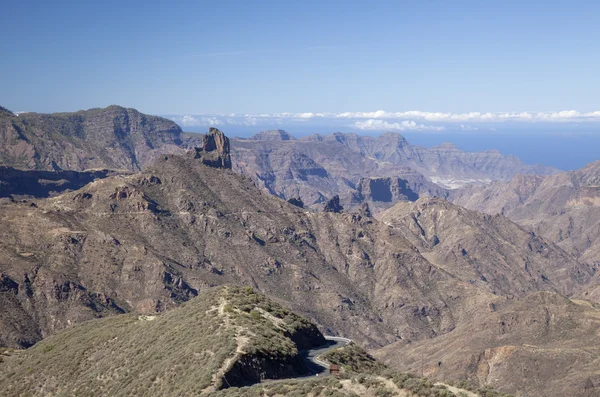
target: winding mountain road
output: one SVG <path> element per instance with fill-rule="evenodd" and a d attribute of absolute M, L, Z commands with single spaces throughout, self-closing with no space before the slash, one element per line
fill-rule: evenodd
<path fill-rule="evenodd" d="M 324 336 L 328 343 L 318 348 L 303 351 L 301 352 L 302 356 L 305 360 L 308 368 L 313 374 L 305 377 L 319 376 L 320 374 L 328 375 L 329 364 L 319 359 L 320 356 L 331 350 L 343 347 L 352 342 L 352 340 L 347 338 L 330 336 Z"/>

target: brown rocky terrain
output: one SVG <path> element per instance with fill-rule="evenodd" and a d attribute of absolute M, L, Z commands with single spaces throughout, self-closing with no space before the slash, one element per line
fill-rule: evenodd
<path fill-rule="evenodd" d="M 399 203 L 377 216 L 380 220 L 396 229 L 419 249 L 420 253 L 433 264 L 465 281 L 491 293 L 509 297 L 523 297 L 535 291 L 546 290 L 571 295 L 580 291 L 582 286 L 589 282 L 594 273 L 594 268 L 578 262 L 576 258 L 561 249 L 551 242 L 521 227 L 500 215 L 490 215 L 468 210 L 440 198 L 422 198 L 415 202 L 405 202 Z"/>
<path fill-rule="evenodd" d="M 81 171 L 93 168 L 104 168 L 118 170 L 138 171 L 155 160 L 159 154 L 181 152 L 181 129 L 174 122 L 160 117 L 145 115 L 133 109 L 128 109 L 117 106 L 110 106 L 103 109 L 93 109 L 71 113 L 40 114 L 36 113 L 23 113 L 16 115 L 4 109 L 0 109 L 0 164 L 22 169 L 51 170 L 68 170 Z"/>
<path fill-rule="evenodd" d="M 490 296 L 461 281 L 450 292 L 447 286 L 457 284 L 453 276 L 439 271 L 423 258 L 406 239 L 383 224 L 363 214 L 310 213 L 257 189 L 251 181 L 227 169 L 207 166 L 193 150 L 185 156 L 165 155 L 141 174 L 121 175 L 98 180 L 77 191 L 33 202 L 4 203 L 1 212 L 0 266 L 3 281 L 1 295 L 2 303 L 1 342 L 9 346 L 26 346 L 70 324 L 109 314 L 134 311 L 144 313 L 163 311 L 191 298 L 210 286 L 228 283 L 251 285 L 311 317 L 326 330 L 345 334 L 371 345 L 384 344 L 400 338 L 420 338 L 445 332 L 479 306 L 487 306 Z"/>
<path fill-rule="evenodd" d="M 80 190 L 32 202 L 4 203 L 0 212 L 0 270 L 3 282 L 1 296 L 4 308 L 1 329 L 2 343 L 9 346 L 26 346 L 73 323 L 120 312 L 153 313 L 171 308 L 211 286 L 227 283 L 251 285 L 313 319 L 325 330 L 347 335 L 370 346 L 382 345 L 398 339 L 414 340 L 444 334 L 503 297 L 492 292 L 501 290 L 500 286 L 482 288 L 462 275 L 428 261 L 402 232 L 370 217 L 367 209 L 356 213 L 314 212 L 305 210 L 262 192 L 248 179 L 226 168 L 214 168 L 225 163 L 227 140 L 220 131 L 212 130 L 207 139 L 207 147 L 184 155 L 163 155 L 155 165 L 138 174 L 117 176 L 96 180 Z M 552 246 L 533 252 L 527 247 L 524 257 L 549 256 L 548 262 L 565 260 Z M 548 273 L 549 282 L 525 283 L 531 288 L 555 289 L 553 275 Z"/>
<path fill-rule="evenodd" d="M 0 200 L 0 346 L 25 348 L 59 331 L 91 319 L 127 313 L 151 316 L 177 307 L 214 286 L 226 284 L 249 285 L 313 320 L 325 333 L 345 335 L 370 348 L 387 346 L 378 354 L 396 367 L 418 372 L 422 351 L 428 373 L 441 379 L 465 379 L 525 395 L 545 395 L 548 385 L 560 391 L 594 392 L 599 380 L 595 375 L 596 306 L 575 298 L 597 299 L 600 295 L 594 261 L 598 162 L 579 171 L 543 177 L 518 175 L 508 184 L 497 182 L 486 188 L 458 189 L 449 197 L 458 202 L 492 212 L 495 204 L 522 227 L 501 215 L 481 214 L 432 196 L 446 197 L 449 193 L 412 168 L 392 163 L 409 151 L 403 141 L 388 134 L 400 152 L 378 144 L 376 138 L 351 137 L 341 134 L 297 140 L 281 131 L 267 132 L 252 140 L 229 140 L 218 130 L 170 144 L 161 122 L 125 129 L 111 156 L 87 156 L 97 150 L 67 133 L 82 119 L 88 131 L 101 131 L 88 123 L 94 116 L 107 126 L 106 113 L 131 110 L 114 107 L 66 115 L 13 115 L 3 110 L 0 118 L 40 135 L 37 150 L 33 164 L 9 161 L 28 158 L 11 154 L 1 158 L 16 166 L 42 169 L 26 171 L 4 166 L 0 175 L 0 193 L 15 200 Z M 98 161 L 130 172 L 44 170 L 92 164 Z M 447 168 L 459 172 L 462 155 L 446 144 L 442 151 L 455 153 L 452 161 L 437 160 Z M 57 158 L 62 145 L 69 154 L 60 167 L 41 159 Z M 142 153 L 131 168 L 118 165 L 131 161 L 131 143 Z M 319 212 L 281 198 L 306 198 Z M 32 122 L 36 118 L 60 127 L 54 132 Z M 159 144 L 137 146 L 140 134 Z M 570 230 L 553 229 L 567 220 L 573 224 Z M 258 165 L 267 172 L 249 179 Z M 518 369 L 533 367 L 525 379 Z M 421 156 L 419 167 L 433 163 Z M 276 189 L 284 179 L 285 192 Z M 359 166 L 371 167 L 367 176 Z"/>
<path fill-rule="evenodd" d="M 598 330 L 600 326 L 600 308 L 585 301 L 570 300 L 552 292 L 537 292 L 523 299 L 511 300 L 473 318 L 472 322 L 461 325 L 451 332 L 432 340 L 409 343 L 402 341 L 391 344 L 376 352 L 375 356 L 402 370 L 423 373 L 427 376 L 454 379 L 465 379 L 503 391 L 514 392 L 519 396 L 555 396 L 590 397 L 600 396 L 600 374 L 598 370 L 600 351 Z"/>
<path fill-rule="evenodd" d="M 519 175 L 507 183 L 496 183 L 483 187 L 469 187 L 453 191 L 450 198 L 455 203 L 464 207 L 488 213 L 501 213 L 516 222 L 555 242 L 561 247 L 577 256 L 581 261 L 596 265 L 600 264 L 600 192 L 600 162 L 594 162 L 581 169 L 544 177 Z"/>

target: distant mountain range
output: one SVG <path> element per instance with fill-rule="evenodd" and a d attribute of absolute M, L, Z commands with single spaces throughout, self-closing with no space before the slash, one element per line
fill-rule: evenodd
<path fill-rule="evenodd" d="M 343 205 L 355 206 L 366 200 L 374 207 L 386 208 L 407 197 L 423 195 L 434 195 L 445 196 L 445 191 L 469 184 L 485 184 L 496 180 L 507 181 L 517 174 L 547 175 L 557 173 L 557 169 L 540 165 L 527 165 L 514 156 L 504 156 L 496 151 L 470 153 L 460 151 L 450 143 L 436 147 L 427 148 L 411 145 L 398 133 L 386 133 L 377 137 L 361 136 L 354 134 L 335 133 L 327 136 L 315 135 L 297 139 L 282 130 L 262 132 L 248 139 L 232 139 L 232 156 L 236 170 L 251 177 L 260 186 L 272 193 L 286 199 L 294 197 L 299 198 L 308 206 L 318 205 L 334 195 L 340 195 Z M 188 134 L 184 142 L 194 141 Z M 366 180 L 377 179 L 373 184 Z"/>

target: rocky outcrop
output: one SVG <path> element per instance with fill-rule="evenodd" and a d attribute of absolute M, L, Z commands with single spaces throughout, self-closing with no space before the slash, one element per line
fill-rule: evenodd
<path fill-rule="evenodd" d="M 337 213 L 342 212 L 344 208 L 342 207 L 340 203 L 340 199 L 338 195 L 336 195 L 328 201 L 325 205 L 323 209 L 324 212 L 330 212 Z"/>
<path fill-rule="evenodd" d="M 230 152 L 230 146 L 229 139 L 218 129 L 211 127 L 208 134 L 202 136 L 202 146 L 195 148 L 195 158 L 200 159 L 203 164 L 217 168 L 231 169 L 232 167 Z"/>
<path fill-rule="evenodd" d="M 291 204 L 300 208 L 304 208 L 304 204 L 303 201 L 299 198 L 291 198 L 286 201 Z"/>

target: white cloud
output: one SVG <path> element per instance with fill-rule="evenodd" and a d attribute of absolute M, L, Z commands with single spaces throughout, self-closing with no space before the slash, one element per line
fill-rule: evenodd
<path fill-rule="evenodd" d="M 376 130 L 399 131 L 441 131 L 446 128 L 439 126 L 429 126 L 417 123 L 411 120 L 407 120 L 400 122 L 395 122 L 391 123 L 384 120 L 369 119 L 364 121 L 358 121 L 353 124 L 354 127 L 363 130 Z"/>
<path fill-rule="evenodd" d="M 461 124 L 460 127 L 461 130 L 464 131 L 478 131 L 479 129 L 479 128 L 468 125 Z"/>
<path fill-rule="evenodd" d="M 338 118 L 361 119 L 412 119 L 423 120 L 433 122 L 502 122 L 509 121 L 532 122 L 539 121 L 543 122 L 578 121 L 600 121 L 600 111 L 597 111 L 584 113 L 573 110 L 554 112 L 499 112 L 495 113 L 489 112 L 484 113 L 478 112 L 454 113 L 414 111 L 398 112 L 388 112 L 381 110 L 373 112 L 350 112 L 338 113 L 334 117 Z"/>
<path fill-rule="evenodd" d="M 584 112 L 569 110 L 550 112 L 466 112 L 462 113 L 440 112 L 428 112 L 415 110 L 402 112 L 389 112 L 382 110 L 368 112 L 345 112 L 341 113 L 313 112 L 306 112 L 296 113 L 290 112 L 251 114 L 191 114 L 175 116 L 172 119 L 184 126 L 215 126 L 230 125 L 245 126 L 268 125 L 284 125 L 288 123 L 318 123 L 322 120 L 331 125 L 346 125 L 350 122 L 354 128 L 367 129 L 407 131 L 438 131 L 447 129 L 459 129 L 465 131 L 473 131 L 482 128 L 480 124 L 509 123 L 567 123 L 600 122 L 600 111 Z M 485 128 L 490 129 L 489 124 Z"/>
<path fill-rule="evenodd" d="M 173 119 L 180 122 L 183 126 L 212 126 L 223 125 L 223 122 L 219 119 L 215 117 L 206 117 L 204 116 L 198 117 L 190 115 L 185 115 L 177 119 L 178 118 Z"/>

